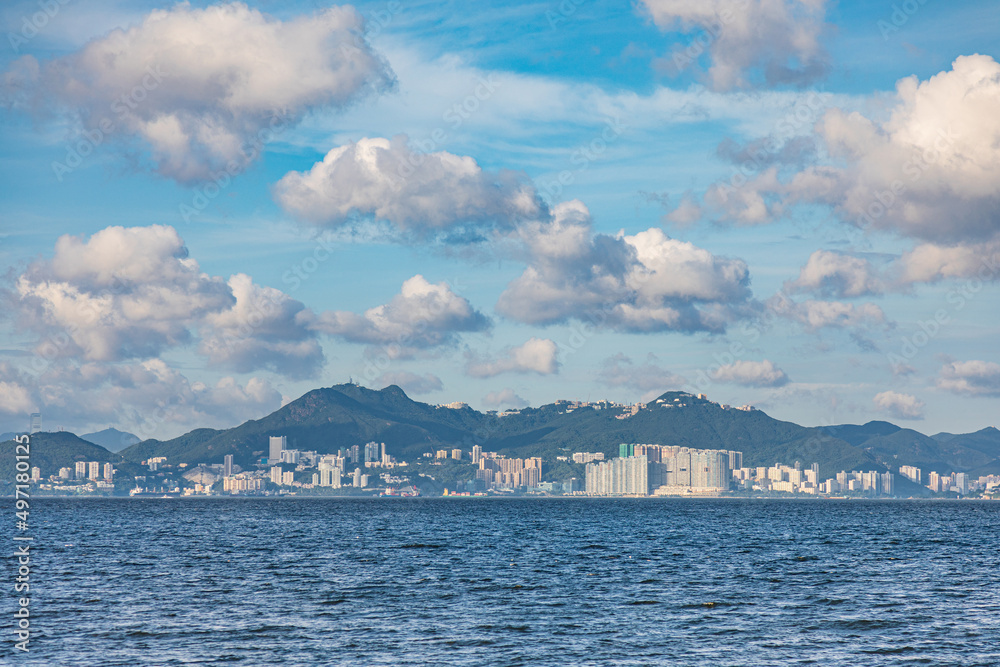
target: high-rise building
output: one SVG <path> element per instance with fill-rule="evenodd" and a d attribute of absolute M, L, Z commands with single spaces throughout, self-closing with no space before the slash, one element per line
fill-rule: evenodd
<path fill-rule="evenodd" d="M 271 482 L 278 485 L 282 485 L 282 470 L 280 466 L 275 466 L 270 469 L 269 474 Z"/>
<path fill-rule="evenodd" d="M 619 445 L 619 458 L 625 458 L 633 456 L 634 452 L 635 445 L 633 444 L 623 443 Z"/>
<path fill-rule="evenodd" d="M 281 461 L 281 452 L 287 449 L 287 436 L 271 436 L 269 439 L 269 452 L 268 463 L 276 463 Z"/>
<path fill-rule="evenodd" d="M 959 494 L 964 495 L 968 494 L 969 490 L 969 486 L 968 477 L 966 473 L 957 472 L 953 474 L 953 485 L 952 489 L 958 492 Z"/>
<path fill-rule="evenodd" d="M 361 488 L 361 479 L 362 475 L 361 472 L 361 468 L 355 468 L 353 475 L 352 482 L 352 486 L 356 488 Z"/>
<path fill-rule="evenodd" d="M 373 442 L 365 443 L 364 454 L 364 463 L 379 463 L 381 460 L 381 452 L 379 443 Z"/>
<path fill-rule="evenodd" d="M 478 464 L 482 456 L 482 447 L 479 445 L 474 445 L 472 449 L 472 464 Z"/>
<path fill-rule="evenodd" d="M 891 495 L 895 492 L 894 483 L 894 474 L 890 471 L 889 471 L 880 475 L 881 481 L 881 493 L 887 495 Z"/>
<path fill-rule="evenodd" d="M 73 469 L 67 467 L 63 467 L 59 469 L 58 476 L 62 479 L 68 480 L 73 478 Z"/>
<path fill-rule="evenodd" d="M 901 466 L 899 469 L 899 474 L 905 478 L 918 484 L 921 484 L 922 473 L 921 469 L 913 466 Z"/>
<path fill-rule="evenodd" d="M 437 450 L 435 454 L 435 459 L 447 459 L 449 454 L 448 450 L 447 450 L 441 449 L 443 450 Z"/>
<path fill-rule="evenodd" d="M 114 466 L 109 462 L 104 464 L 103 471 L 103 476 L 105 480 L 109 481 L 113 481 L 114 473 Z"/>
<path fill-rule="evenodd" d="M 361 462 L 360 449 L 359 445 L 355 444 L 348 449 L 348 457 L 352 464 L 357 464 Z"/>
<path fill-rule="evenodd" d="M 607 496 L 630 495 L 649 495 L 649 478 L 650 464 L 646 456 L 632 456 L 630 457 L 619 457 L 610 461 L 589 463 L 586 467 L 586 492 L 591 495 Z"/>
<path fill-rule="evenodd" d="M 285 471 L 282 475 L 282 484 L 288 486 L 293 485 L 294 481 L 294 471 Z"/>
<path fill-rule="evenodd" d="M 41 413 L 33 413 L 30 415 L 29 426 L 29 433 L 33 434 L 41 431 L 42 427 L 42 417 Z"/>
<path fill-rule="evenodd" d="M 931 471 L 928 476 L 928 482 L 927 486 L 932 492 L 936 492 L 941 491 L 940 476 L 936 471 Z"/>
<path fill-rule="evenodd" d="M 739 451 L 733 451 L 728 451 L 729 461 L 729 466 L 730 470 L 737 470 L 743 467 L 743 453 Z"/>
<path fill-rule="evenodd" d="M 223 473 L 223 477 L 228 477 L 232 476 L 233 472 L 233 455 L 228 454 L 224 456 Z"/>
<path fill-rule="evenodd" d="M 31 478 L 33 482 L 38 482 L 41 478 L 41 472 L 39 467 L 33 467 L 31 470 Z"/>
<path fill-rule="evenodd" d="M 458 448 L 455 448 L 451 450 L 451 458 L 455 460 L 461 460 L 462 456 L 462 450 Z"/>

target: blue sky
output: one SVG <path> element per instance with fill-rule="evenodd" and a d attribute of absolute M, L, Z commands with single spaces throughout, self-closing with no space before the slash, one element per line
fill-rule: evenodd
<path fill-rule="evenodd" d="M 34 1 L 4 5 L 0 90 L 0 262 L 4 267 L 0 354 L 0 430 L 23 429 L 29 412 L 42 411 L 45 427 L 85 431 L 111 425 L 149 437 L 167 438 L 199 426 L 225 427 L 263 415 L 310 389 L 353 379 L 373 388 L 398 383 L 416 399 L 434 403 L 463 400 L 482 410 L 537 405 L 561 398 L 639 401 L 673 389 L 700 391 L 723 403 L 756 405 L 776 417 L 811 425 L 886 419 L 927 433 L 972 431 L 994 423 L 1000 388 L 997 311 L 1000 240 L 1000 44 L 991 3 L 847 2 L 784 0 L 503 3 L 370 2 L 347 9 L 321 2 L 173 3 Z"/>

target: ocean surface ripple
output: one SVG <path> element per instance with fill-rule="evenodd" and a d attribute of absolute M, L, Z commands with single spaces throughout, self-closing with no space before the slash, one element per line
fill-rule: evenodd
<path fill-rule="evenodd" d="M 948 501 L 833 501 L 578 499 L 34 499 L 30 654 L 5 656 L 13 664 L 76 666 L 149 665 L 882 665 L 1000 665 L 1000 503 Z"/>

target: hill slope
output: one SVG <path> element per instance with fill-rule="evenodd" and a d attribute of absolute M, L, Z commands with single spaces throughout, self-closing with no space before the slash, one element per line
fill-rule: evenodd
<path fill-rule="evenodd" d="M 736 449 L 744 452 L 744 465 L 770 465 L 776 462 L 819 462 L 824 477 L 842 469 L 879 468 L 877 462 L 863 451 L 823 431 L 773 419 L 760 411 L 732 410 L 682 392 L 668 392 L 636 414 L 620 420 L 623 409 L 570 408 L 564 403 L 551 404 L 503 417 L 481 413 L 470 408 L 452 409 L 413 401 L 394 385 L 378 391 L 348 384 L 311 391 L 268 416 L 227 430 L 199 429 L 169 441 L 146 441 L 125 449 L 121 454 L 132 462 L 156 455 L 191 464 L 220 462 L 225 454 L 232 454 L 239 466 L 251 465 L 266 452 L 269 435 L 286 435 L 290 447 L 327 453 L 373 440 L 386 443 L 387 451 L 398 458 L 411 459 L 438 448 L 482 446 L 484 450 L 516 456 L 541 456 L 549 460 L 576 451 L 601 451 L 615 456 L 620 442 L 671 444 L 702 448 Z"/>
<path fill-rule="evenodd" d="M 112 453 L 121 451 L 127 447 L 142 441 L 138 437 L 133 434 L 121 431 L 114 428 L 108 428 L 101 431 L 82 435 L 81 434 L 80 438 L 87 441 L 105 448 Z"/>
<path fill-rule="evenodd" d="M 116 462 L 119 457 L 101 446 L 88 442 L 69 432 L 57 432 L 51 433 L 39 432 L 30 436 L 30 463 L 32 467 L 39 467 L 43 478 L 57 473 L 61 467 L 73 467 L 76 461 Z M 0 444 L 0 479 L 10 482 L 14 480 L 16 460 L 15 455 L 15 441 L 9 440 Z"/>

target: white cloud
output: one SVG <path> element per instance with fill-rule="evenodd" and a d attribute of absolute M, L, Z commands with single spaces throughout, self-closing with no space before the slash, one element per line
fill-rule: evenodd
<path fill-rule="evenodd" d="M 786 289 L 791 292 L 811 291 L 821 295 L 839 298 L 863 296 L 881 293 L 884 289 L 884 284 L 877 271 L 867 259 L 839 253 L 819 250 L 812 254 L 796 280 L 786 283 Z"/>
<path fill-rule="evenodd" d="M 629 357 L 621 352 L 604 360 L 598 379 L 602 383 L 612 387 L 629 387 L 643 392 L 652 391 L 660 393 L 683 386 L 687 382 L 685 378 L 673 373 L 659 364 L 659 360 L 655 355 L 649 354 L 644 362 L 638 365 Z"/>
<path fill-rule="evenodd" d="M 946 363 L 941 369 L 936 383 L 939 388 L 958 394 L 977 396 L 1000 396 L 1000 364 L 993 362 L 975 360 L 971 361 Z"/>
<path fill-rule="evenodd" d="M 416 275 L 403 283 L 401 291 L 386 304 L 369 309 L 363 315 L 345 311 L 330 311 L 319 314 L 309 325 L 313 330 L 342 338 L 350 342 L 386 346 L 386 352 L 392 357 L 406 356 L 416 349 L 424 349 L 454 344 L 458 333 L 488 330 L 490 322 L 486 316 L 474 309 L 468 300 L 454 293 L 446 282 L 432 284 L 421 275 Z"/>
<path fill-rule="evenodd" d="M 313 377 L 321 370 L 325 358 L 311 326 L 316 315 L 277 289 L 255 285 L 249 275 L 235 274 L 228 281 L 203 273 L 174 228 L 156 225 L 148 227 L 107 227 L 86 239 L 67 235 L 58 239 L 52 259 L 35 259 L 15 282 L 15 289 L 4 295 L 10 313 L 21 325 L 39 336 L 36 352 L 48 359 L 61 358 L 108 362 L 159 357 L 166 352 L 195 342 L 210 364 L 237 372 L 268 370 L 293 378 Z"/>
<path fill-rule="evenodd" d="M 67 344 L 57 348 L 63 356 L 80 356 L 85 359 L 106 361 L 156 356 L 166 348 L 187 343 L 192 339 L 190 327 L 207 314 L 230 307 L 235 299 L 221 278 L 211 277 L 201 272 L 196 261 L 188 257 L 182 240 L 172 227 L 154 225 L 134 228 L 109 227 L 96 233 L 87 240 L 69 235 L 59 237 L 52 260 L 36 259 L 17 280 L 14 298 L 22 323 L 45 337 L 69 337 Z"/>
<path fill-rule="evenodd" d="M 560 365 L 557 359 L 557 346 L 552 340 L 533 337 L 520 346 L 506 348 L 496 359 L 470 353 L 466 369 L 468 375 L 479 378 L 488 378 L 504 373 L 536 373 L 542 375 L 557 374 Z"/>
<path fill-rule="evenodd" d="M 830 205 L 843 220 L 864 230 L 886 230 L 900 235 L 951 247 L 995 241 L 1000 233 L 1000 102 L 1000 65 L 988 55 L 959 56 L 951 68 L 924 81 L 911 77 L 898 81 L 894 102 L 885 120 L 875 120 L 858 113 L 835 108 L 828 111 L 815 128 L 834 164 L 808 167 L 782 182 L 772 168 L 738 190 L 717 187 L 705 197 L 723 201 L 729 213 L 746 223 L 768 222 L 796 203 L 820 203 Z"/>
<path fill-rule="evenodd" d="M 416 395 L 427 394 L 442 390 L 443 386 L 441 379 L 432 373 L 427 373 L 420 375 L 406 371 L 386 372 L 374 380 L 376 386 L 385 387 L 392 385 L 396 385 L 403 389 L 408 395 Z"/>
<path fill-rule="evenodd" d="M 275 199 L 286 211 L 318 225 L 334 227 L 365 220 L 386 221 L 400 231 L 421 234 L 463 226 L 510 228 L 519 220 L 539 217 L 545 209 L 533 186 L 524 176 L 510 171 L 486 172 L 472 158 L 444 152 L 422 153 L 411 149 L 404 134 L 391 139 L 367 138 L 332 150 L 308 172 L 289 172 L 275 185 Z"/>
<path fill-rule="evenodd" d="M 671 239 L 656 227 L 632 236 L 593 234 L 589 212 L 579 200 L 556 205 L 552 221 L 523 224 L 517 231 L 529 265 L 523 274 L 508 285 L 496 305 L 502 315 L 527 323 L 546 325 L 584 318 L 604 328 L 633 332 L 674 331 L 720 331 L 749 308 L 751 297 L 747 267 L 744 261 L 717 257 L 689 243 Z"/>
<path fill-rule="evenodd" d="M 782 294 L 769 299 L 767 303 L 768 308 L 777 315 L 801 323 L 809 332 L 825 328 L 870 328 L 876 326 L 883 326 L 887 324 L 885 314 L 878 305 L 871 303 L 854 304 L 836 301 L 807 300 L 802 302 L 795 302 Z"/>
<path fill-rule="evenodd" d="M 924 418 L 925 403 L 914 396 L 893 391 L 886 391 L 878 394 L 874 397 L 873 401 L 877 409 L 888 414 L 894 418 L 912 420 L 919 420 Z"/>
<path fill-rule="evenodd" d="M 315 377 L 322 369 L 325 359 L 314 332 L 306 326 L 314 317 L 302 303 L 289 297 L 278 289 L 255 285 L 249 275 L 237 274 L 229 279 L 228 284 L 236 300 L 230 309 L 206 315 L 205 322 L 207 332 L 198 349 L 209 358 L 210 363 L 241 372 L 265 369 L 293 378 Z"/>
<path fill-rule="evenodd" d="M 152 11 L 138 24 L 93 40 L 77 52 L 40 64 L 27 55 L 7 73 L 4 96 L 32 109 L 46 107 L 67 111 L 90 131 L 112 122 L 112 136 L 133 139 L 150 152 L 160 174 L 184 183 L 206 180 L 233 161 L 243 165 L 257 155 L 248 156 L 248 144 L 258 138 L 261 131 L 271 127 L 276 113 L 293 122 L 308 111 L 320 108 L 344 108 L 368 90 L 378 91 L 391 85 L 394 77 L 386 64 L 357 35 L 363 34 L 363 20 L 352 7 L 329 7 L 313 15 L 282 22 L 236 2 L 196 8 L 182 2 L 169 9 Z"/>
<path fill-rule="evenodd" d="M 497 409 L 502 407 L 517 408 L 527 407 L 530 403 L 515 393 L 513 389 L 506 388 L 502 390 L 488 393 L 483 399 L 483 404 L 486 408 Z"/>
<path fill-rule="evenodd" d="M 10 414 L 18 414 L 25 415 L 35 410 L 35 404 L 28 391 L 24 386 L 16 382 L 8 381 L 0 381 L 0 411 Z"/>
<path fill-rule="evenodd" d="M 755 387 L 779 387 L 788 383 L 788 378 L 784 371 L 777 367 L 769 360 L 755 361 L 738 360 L 733 363 L 720 366 L 712 375 L 714 380 Z"/>
<path fill-rule="evenodd" d="M 1000 240 L 978 244 L 962 244 L 949 246 L 930 243 L 919 244 L 904 254 L 897 263 L 898 279 L 903 285 L 921 282 L 936 282 L 943 279 L 962 278 L 977 278 L 988 281 L 1000 279 Z"/>
<path fill-rule="evenodd" d="M 706 41 L 711 60 L 708 77 L 713 88 L 720 90 L 749 87 L 755 84 L 775 85 L 785 83 L 804 84 L 823 76 L 829 67 L 827 55 L 819 41 L 824 31 L 825 0 L 641 0 L 657 26 L 664 30 L 698 34 L 687 48 L 675 47 L 673 54 L 665 59 L 664 68 L 675 72 L 682 71 L 698 60 Z"/>
<path fill-rule="evenodd" d="M 63 425 L 78 432 L 115 423 L 143 438 L 168 438 L 190 429 L 204 427 L 229 428 L 251 418 L 258 418 L 280 407 L 281 395 L 265 379 L 251 378 L 243 384 L 230 377 L 224 377 L 214 385 L 191 381 L 159 359 L 130 364 L 89 362 L 76 366 L 60 363 L 50 364 L 29 382 L 16 377 L 9 366 L 0 365 L 0 387 L 15 385 L 17 395 L 28 397 L 31 408 L 42 411 L 48 422 Z"/>

